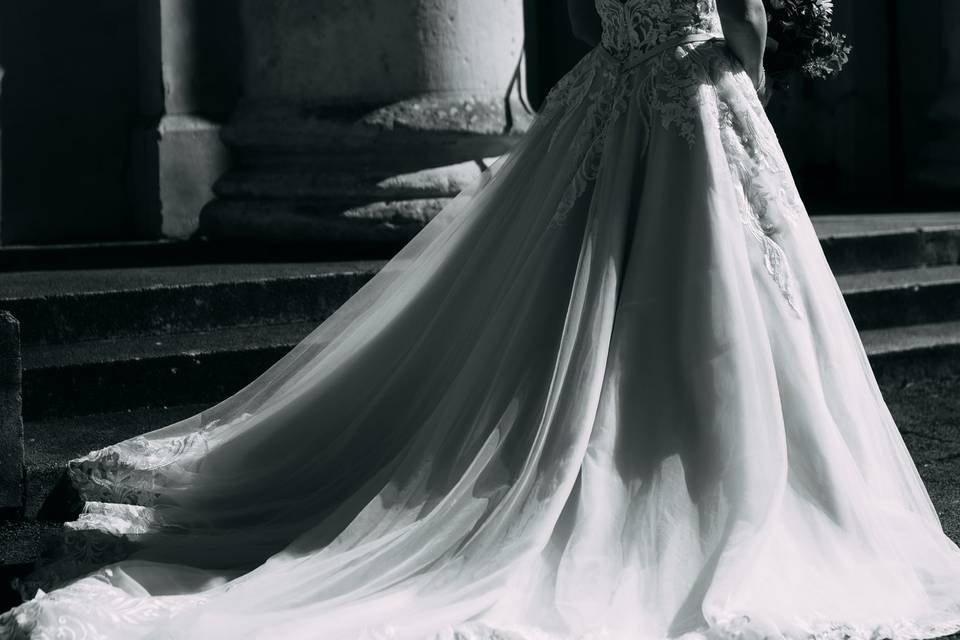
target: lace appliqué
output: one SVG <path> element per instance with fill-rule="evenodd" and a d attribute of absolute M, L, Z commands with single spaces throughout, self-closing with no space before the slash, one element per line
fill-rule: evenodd
<path fill-rule="evenodd" d="M 41 592 L 33 599 L 0 616 L 0 637 L 12 640 L 52 640 L 66 638 L 80 638 L 95 639 L 123 636 L 114 635 L 113 631 L 128 627 L 153 627 L 207 601 L 207 597 L 202 595 L 174 596 L 133 597 L 108 583 L 112 570 L 108 568 L 99 575 L 86 578 L 49 594 Z"/>
<path fill-rule="evenodd" d="M 564 223 L 569 212 L 597 179 L 609 133 L 632 99 L 640 98 L 641 112 L 655 115 L 664 129 L 673 130 L 693 149 L 704 123 L 715 122 L 733 180 L 740 220 L 753 239 L 761 246 L 764 266 L 791 309 L 798 316 L 802 315 L 800 302 L 795 293 L 794 278 L 786 255 L 777 238 L 805 212 L 772 129 L 745 73 L 737 71 L 724 47 L 711 43 L 696 42 L 669 48 L 634 68 L 624 71 L 616 60 L 596 49 L 565 88 L 562 98 L 550 106 L 554 109 L 566 109 L 563 122 L 576 115 L 581 121 L 569 149 L 569 156 L 576 164 L 548 227 L 558 227 Z"/>
<path fill-rule="evenodd" d="M 65 523 L 63 529 L 56 535 L 44 540 L 44 551 L 34 570 L 27 576 L 14 581 L 14 586 L 25 600 L 41 590 L 50 590 L 102 567 L 122 560 L 138 549 L 138 545 L 130 536 L 161 533 L 180 533 L 185 528 L 167 522 L 156 509 L 134 505 L 88 502 L 76 521 Z"/>
<path fill-rule="evenodd" d="M 190 473 L 194 464 L 201 458 L 206 450 L 206 431 L 202 429 L 180 437 L 171 437 L 153 440 L 142 436 L 96 451 L 69 463 L 67 473 L 73 485 L 85 500 L 145 506 L 154 506 L 163 495 L 169 477 L 174 473 L 181 475 Z"/>
<path fill-rule="evenodd" d="M 895 620 L 869 625 L 858 625 L 836 622 L 821 622 L 808 625 L 799 624 L 795 633 L 785 634 L 781 632 L 775 635 L 769 634 L 769 628 L 763 628 L 747 615 L 727 614 L 720 620 L 716 620 L 708 630 L 687 634 L 688 640 L 724 640 L 766 637 L 801 637 L 805 640 L 913 640 L 917 638 L 930 638 L 946 636 L 960 631 L 960 609 L 945 613 L 936 620 L 921 621 L 911 620 Z"/>
<path fill-rule="evenodd" d="M 596 179 L 600 169 L 604 146 L 608 137 L 608 132 L 625 110 L 632 91 L 631 85 L 618 76 L 615 67 L 599 63 L 597 86 L 590 94 L 588 106 L 569 150 L 570 157 L 576 159 L 576 168 L 562 195 L 555 213 L 548 226 L 552 228 L 559 227 L 565 222 L 568 213 Z"/>
<path fill-rule="evenodd" d="M 727 53 L 716 49 L 706 65 L 718 79 L 709 85 L 714 99 L 706 103 L 718 123 L 721 141 L 739 204 L 740 219 L 752 238 L 761 245 L 764 266 L 792 310 L 798 317 L 802 316 L 801 302 L 794 293 L 794 278 L 786 255 L 777 239 L 804 215 L 805 211 L 778 143 L 776 135 L 754 93 L 752 83 L 744 72 L 735 72 Z"/>
<path fill-rule="evenodd" d="M 656 112 L 664 129 L 674 128 L 692 149 L 697 139 L 696 133 L 704 100 L 700 93 L 709 80 L 698 58 L 702 44 L 684 44 L 657 56 L 650 61 L 650 70 L 645 76 L 641 90 L 652 110 Z"/>
<path fill-rule="evenodd" d="M 690 43 L 673 48 L 653 57 L 650 61 L 624 72 L 616 61 L 600 50 L 595 50 L 578 75 L 589 79 L 589 84 L 582 81 L 571 83 L 579 88 L 575 100 L 559 101 L 550 106 L 549 114 L 558 108 L 567 108 L 566 118 L 579 113 L 576 108 L 586 102 L 587 106 L 568 152 L 569 156 L 576 161 L 576 166 L 548 227 L 558 227 L 564 224 L 568 213 L 598 177 L 604 147 L 611 131 L 632 100 L 640 96 L 658 116 L 664 129 L 674 128 L 691 148 L 696 142 L 703 100 L 699 93 L 707 80 L 704 72 L 692 57 L 702 43 Z M 561 131 L 559 125 L 553 137 Z"/>
<path fill-rule="evenodd" d="M 596 8 L 603 26 L 601 44 L 615 59 L 622 60 L 633 51 L 649 49 L 672 39 L 696 33 L 721 33 L 721 28 L 714 0 L 596 0 Z"/>
<path fill-rule="evenodd" d="M 586 101 L 588 105 L 576 132 L 568 154 L 577 163 L 548 227 L 555 228 L 564 224 L 568 213 L 597 178 L 604 145 L 612 128 L 642 84 L 644 94 L 659 114 L 665 127 L 676 127 L 689 144 L 694 144 L 697 109 L 696 92 L 701 80 L 683 60 L 696 45 L 677 46 L 672 58 L 669 50 L 637 68 L 625 71 L 620 64 L 630 54 L 660 45 L 671 39 L 694 34 L 720 32 L 714 0 L 650 0 L 640 3 L 635 0 L 597 0 L 596 6 L 603 25 L 602 46 L 589 53 L 549 94 L 538 121 L 551 120 L 558 112 L 564 115 L 554 126 L 551 149 L 570 118 L 580 115 L 580 106 Z"/>

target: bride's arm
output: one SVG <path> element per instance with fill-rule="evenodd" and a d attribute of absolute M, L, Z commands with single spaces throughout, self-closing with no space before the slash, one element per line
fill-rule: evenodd
<path fill-rule="evenodd" d="M 600 41 L 602 26 L 594 5 L 594 0 L 567 0 L 568 15 L 574 36 L 592 46 L 596 45 Z"/>
<path fill-rule="evenodd" d="M 763 75 L 763 58 L 767 35 L 767 19 L 762 0 L 718 0 L 717 5 L 724 35 L 728 45 L 739 59 L 756 87 L 759 89 Z"/>

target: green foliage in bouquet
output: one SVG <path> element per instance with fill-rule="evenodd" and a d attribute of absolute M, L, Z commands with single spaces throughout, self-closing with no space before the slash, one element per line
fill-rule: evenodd
<path fill-rule="evenodd" d="M 837 75 L 848 61 L 851 48 L 847 43 L 845 35 L 834 32 L 832 28 L 833 0 L 764 0 L 768 17 L 768 36 L 774 41 L 768 49 L 764 64 L 769 83 L 775 89 L 787 86 L 791 77 L 798 73 L 807 78 L 829 78 Z"/>

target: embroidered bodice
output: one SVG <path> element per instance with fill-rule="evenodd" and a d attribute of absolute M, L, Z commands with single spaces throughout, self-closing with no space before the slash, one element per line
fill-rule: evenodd
<path fill-rule="evenodd" d="M 624 58 L 631 53 L 651 49 L 670 40 L 700 33 L 720 34 L 722 30 L 716 8 L 716 0 L 594 0 L 602 23 L 602 47 L 616 58 Z"/>

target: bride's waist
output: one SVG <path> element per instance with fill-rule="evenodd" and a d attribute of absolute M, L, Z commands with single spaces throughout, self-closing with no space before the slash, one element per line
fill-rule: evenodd
<path fill-rule="evenodd" d="M 641 65 L 660 54 L 676 47 L 686 44 L 713 41 L 723 41 L 723 34 L 703 32 L 673 37 L 651 47 L 638 47 L 623 51 L 611 51 L 602 44 L 598 45 L 597 49 L 614 64 L 620 66 L 622 70 L 628 70 Z"/>

